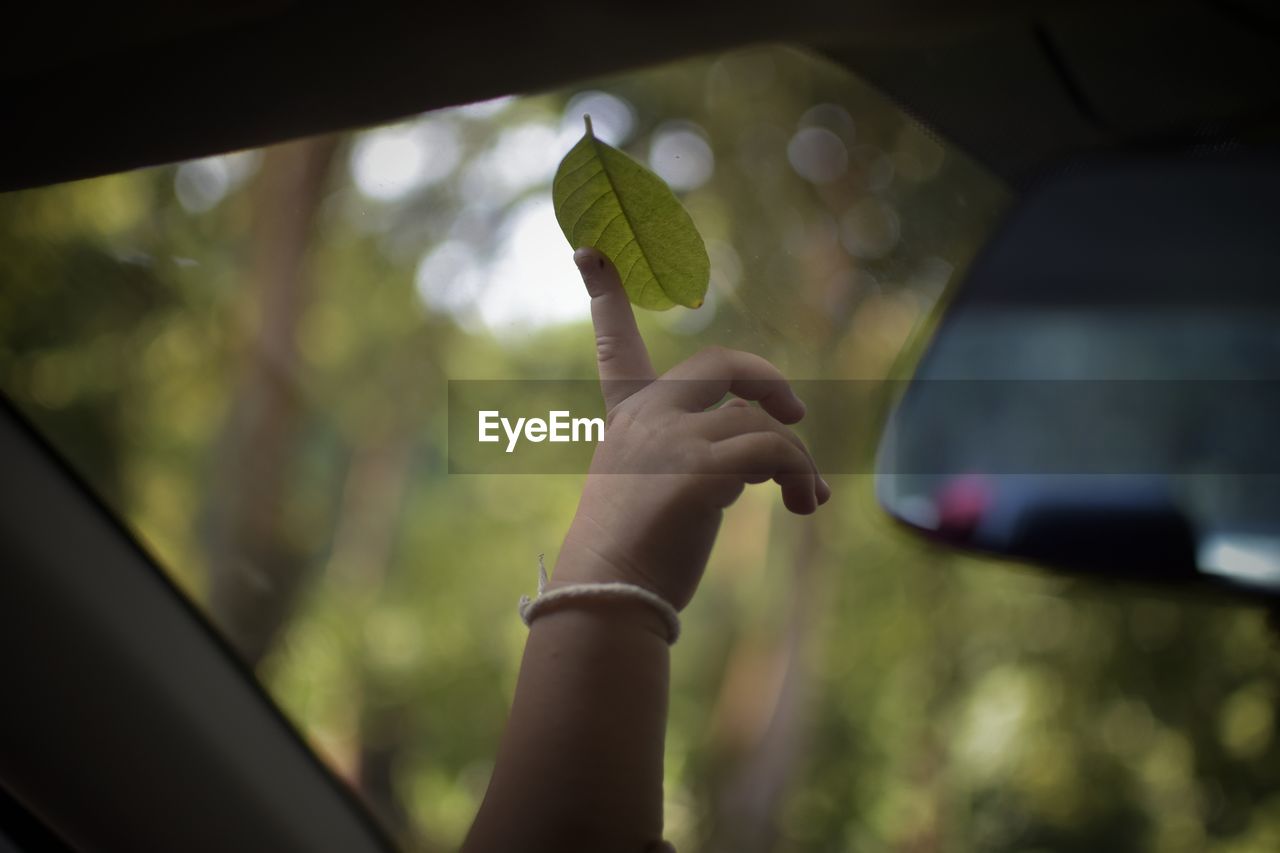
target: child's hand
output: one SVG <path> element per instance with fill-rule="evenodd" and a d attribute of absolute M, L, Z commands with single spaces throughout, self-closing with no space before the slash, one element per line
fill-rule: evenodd
<path fill-rule="evenodd" d="M 779 371 L 764 359 L 745 352 L 715 348 L 703 350 L 657 379 L 615 267 L 596 250 L 580 249 L 574 255 L 591 297 L 600 377 L 607 410 L 605 437 L 595 453 L 579 507 L 560 555 L 552 585 L 587 582 L 624 581 L 650 589 L 679 609 L 687 605 L 697 588 L 725 509 L 740 495 L 746 484 L 774 479 L 781 487 L 785 505 L 794 513 L 809 514 L 830 498 L 830 491 L 801 440 L 786 425 L 800 421 L 806 410 Z M 736 398 L 711 410 L 728 392 Z"/>

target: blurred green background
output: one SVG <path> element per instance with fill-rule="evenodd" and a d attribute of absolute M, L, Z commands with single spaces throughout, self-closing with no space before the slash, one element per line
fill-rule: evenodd
<path fill-rule="evenodd" d="M 583 379 L 595 375 L 586 299 L 550 207 L 550 177 L 591 113 L 598 135 L 648 163 L 679 192 L 707 241 L 713 269 L 708 304 L 639 318 L 657 365 L 666 367 L 712 343 L 754 350 L 802 380 L 906 377 L 933 310 L 1011 202 L 1012 193 L 843 70 L 804 52 L 767 46 L 591 81 L 566 90 L 438 111 L 392 126 L 0 196 L 0 378 L 3 388 L 83 473 L 236 646 L 308 739 L 412 851 L 455 848 L 479 805 L 511 696 L 525 632 L 514 603 L 535 584 L 538 553 L 553 559 L 576 502 L 581 475 L 448 475 L 445 388 L 449 379 Z M 1267 851 L 1280 849 L 1280 755 L 1274 735 L 1277 653 L 1260 612 L 1101 590 L 937 551 L 900 533 L 875 506 L 867 477 L 837 476 L 833 503 L 811 520 L 785 514 L 774 488 L 753 488 L 731 511 L 675 653 L 666 782 L 668 837 L 684 851 Z"/>

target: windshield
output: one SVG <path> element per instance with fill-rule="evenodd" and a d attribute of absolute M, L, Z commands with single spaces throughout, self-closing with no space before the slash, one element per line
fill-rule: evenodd
<path fill-rule="evenodd" d="M 551 177 L 591 115 L 596 135 L 650 165 L 680 196 L 708 244 L 712 285 L 698 311 L 641 312 L 640 326 L 659 370 L 712 343 L 760 353 L 798 380 L 859 380 L 906 376 L 933 307 L 962 272 L 1012 197 L 1006 188 L 838 65 L 780 46 L 709 56 L 544 93 L 432 112 L 398 124 L 0 196 L 0 371 L 4 390 L 90 481 L 231 641 L 314 746 L 412 850 L 456 848 L 478 808 L 510 701 L 525 634 L 514 605 L 535 586 L 539 553 L 553 563 L 583 482 L 582 470 L 470 472 L 451 464 L 449 390 L 463 380 L 592 380 L 595 368 L 587 300 L 551 207 Z M 786 514 L 775 489 L 751 489 L 731 511 L 675 653 L 666 767 L 666 836 L 684 851 L 1266 849 L 1280 832 L 1274 716 L 1276 658 L 1257 615 L 1135 595 L 1121 599 L 930 549 L 893 527 L 875 505 L 869 476 L 847 468 L 830 508 L 806 524 Z"/>

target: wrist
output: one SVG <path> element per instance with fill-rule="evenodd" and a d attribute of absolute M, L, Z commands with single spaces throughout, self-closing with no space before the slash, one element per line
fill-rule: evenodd
<path fill-rule="evenodd" d="M 582 541 L 571 527 L 556 563 L 553 575 L 540 590 L 540 594 L 553 595 L 559 591 L 575 587 L 585 588 L 585 594 L 571 594 L 577 601 L 570 606 L 590 610 L 597 610 L 604 616 L 623 624 L 640 626 L 673 643 L 679 632 L 679 622 L 676 609 L 661 589 L 636 572 L 605 557 L 600 550 Z M 618 586 L 624 588 L 592 594 L 592 588 Z M 549 602 L 551 609 L 565 609 L 565 605 Z"/>
<path fill-rule="evenodd" d="M 570 548 L 567 542 L 555 564 L 554 571 L 550 580 L 549 589 L 574 584 L 628 583 L 652 590 L 648 584 L 638 582 L 633 573 L 592 552 L 583 553 L 575 548 Z"/>
<path fill-rule="evenodd" d="M 626 583 L 641 587 L 665 598 L 662 589 L 627 560 L 614 556 L 607 536 L 599 535 L 599 526 L 589 518 L 584 521 L 580 515 L 574 521 L 565 537 L 551 580 L 560 585 L 571 583 Z"/>
<path fill-rule="evenodd" d="M 670 621 L 656 605 L 636 597 L 622 595 L 576 596 L 548 602 L 546 607 L 530 624 L 530 631 L 536 631 L 540 624 L 552 626 L 555 631 L 568 630 L 582 637 L 604 629 L 612 634 L 636 633 L 660 639 L 665 646 L 673 643 L 679 627 L 678 620 Z M 548 582 L 543 593 L 548 595 L 564 589 L 598 586 L 595 582 Z"/>

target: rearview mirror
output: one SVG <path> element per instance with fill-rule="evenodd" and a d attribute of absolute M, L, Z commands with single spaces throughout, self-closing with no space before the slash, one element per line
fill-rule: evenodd
<path fill-rule="evenodd" d="M 940 320 L 935 334 L 887 424 L 876 460 L 879 502 L 897 519 L 941 542 L 1034 562 L 1072 572 L 1161 583 L 1207 583 L 1261 596 L 1280 595 L 1280 153 L 1245 153 L 1109 157 L 1065 168 L 1030 190 L 977 261 Z"/>

